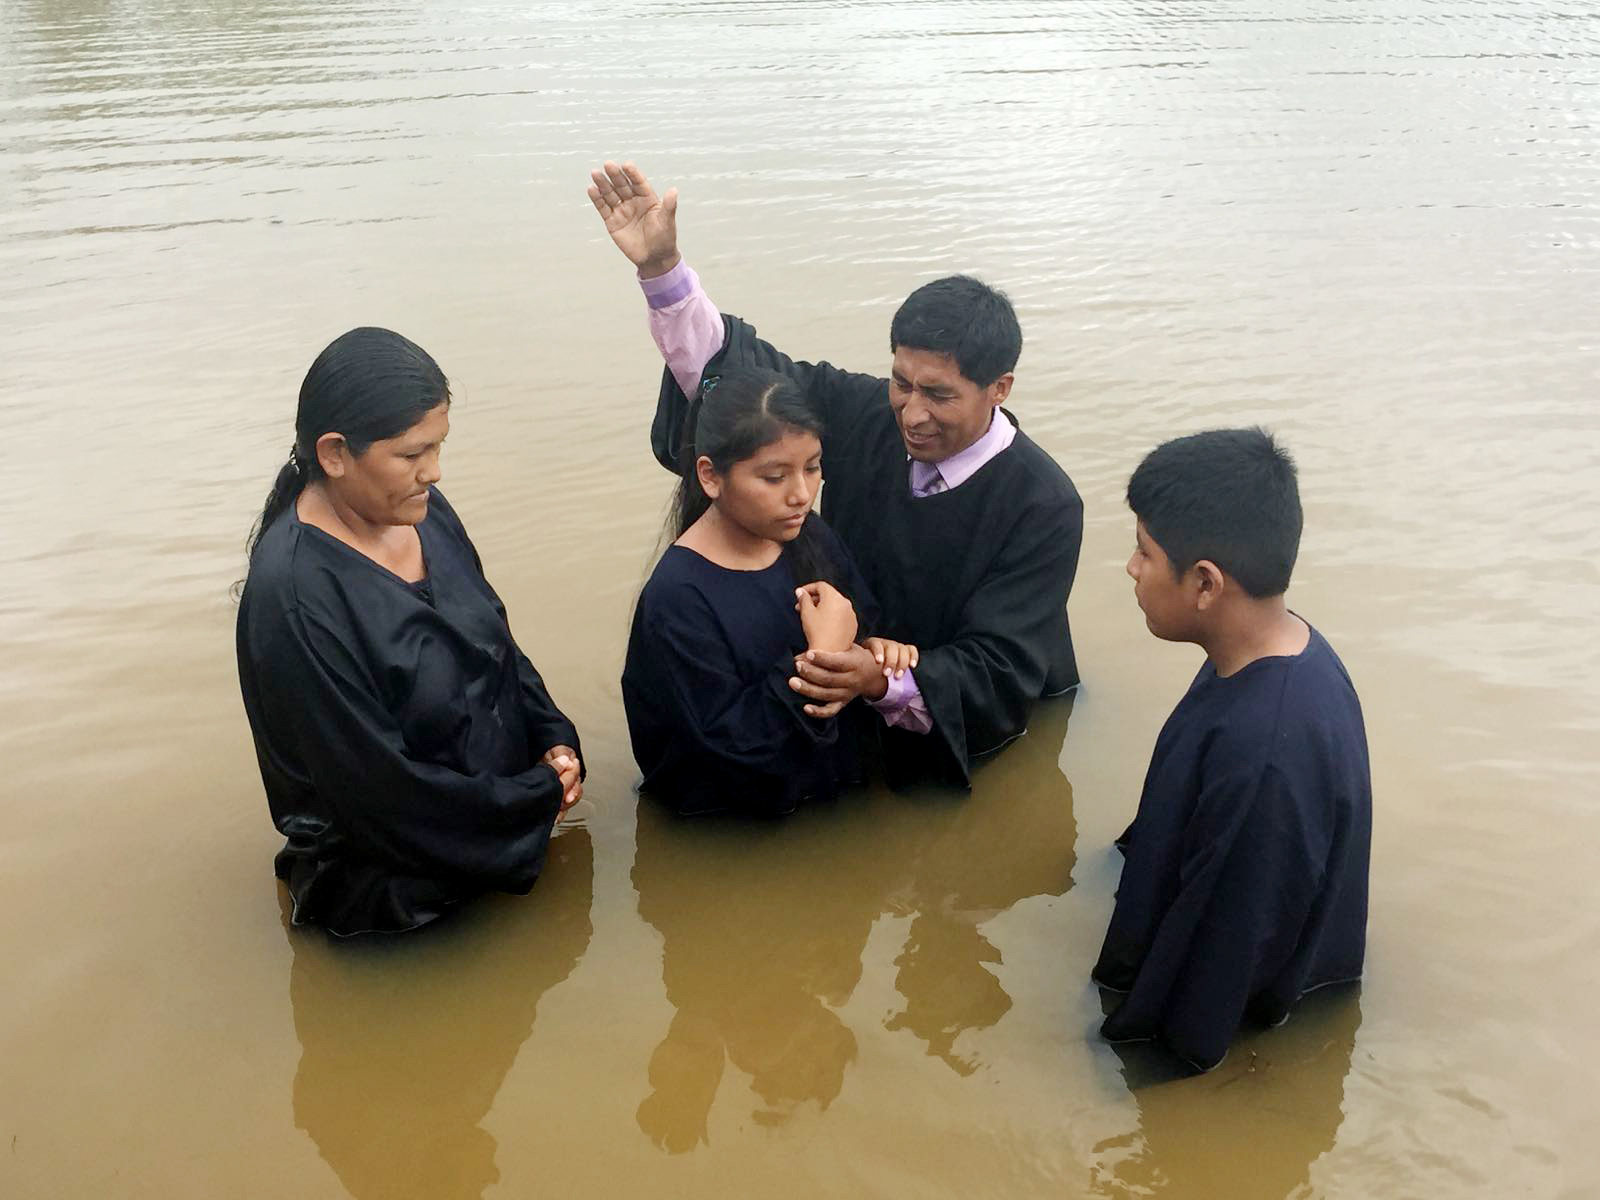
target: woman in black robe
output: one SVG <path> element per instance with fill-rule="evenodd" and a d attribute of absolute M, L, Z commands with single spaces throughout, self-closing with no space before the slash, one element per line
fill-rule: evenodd
<path fill-rule="evenodd" d="M 807 699 L 789 686 L 796 658 L 810 650 L 844 650 L 877 617 L 869 595 L 845 550 L 810 508 L 821 481 L 821 421 L 797 388 L 773 371 L 733 370 L 706 384 L 687 414 L 682 470 L 673 523 L 676 540 L 667 548 L 638 599 L 621 686 L 635 756 L 644 776 L 641 787 L 684 815 L 721 811 L 786 814 L 804 799 L 827 797 L 860 775 L 850 714 L 825 718 L 807 714 Z M 914 648 L 867 639 L 889 672 L 912 664 Z"/>
<path fill-rule="evenodd" d="M 318 923 L 337 935 L 407 930 L 425 924 L 462 900 L 489 891 L 528 892 L 540 872 L 554 823 L 582 794 L 577 731 L 556 707 L 537 672 L 512 639 L 505 612 L 458 517 L 435 487 L 450 405 L 447 380 L 427 352 L 391 331 L 362 327 L 334 340 L 314 362 L 300 390 L 294 445 L 249 542 L 250 561 L 237 622 L 237 649 L 243 698 L 274 823 L 287 840 L 274 865 L 294 900 L 294 924 Z"/>

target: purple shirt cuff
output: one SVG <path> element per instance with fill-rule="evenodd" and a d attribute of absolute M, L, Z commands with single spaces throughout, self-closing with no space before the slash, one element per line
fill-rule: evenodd
<path fill-rule="evenodd" d="M 640 286 L 651 309 L 666 308 L 683 300 L 693 293 L 698 284 L 698 279 L 685 260 L 681 259 L 669 272 L 648 279 L 640 278 Z"/>
<path fill-rule="evenodd" d="M 930 732 L 934 723 L 923 699 L 913 671 L 907 670 L 900 677 L 889 676 L 884 697 L 868 701 L 869 705 L 881 715 L 889 726 L 907 729 L 918 734 Z"/>

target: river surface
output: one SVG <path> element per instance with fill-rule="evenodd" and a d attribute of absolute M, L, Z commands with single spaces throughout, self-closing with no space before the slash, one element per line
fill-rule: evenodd
<path fill-rule="evenodd" d="M 1597 1187 L 1600 775 L 1600 9 L 1590 0 L 1419 0 L 526 4 L 432 0 L 0 0 L 0 789 L 0 1193 L 7 1197 L 1134 1197 L 1590 1197 Z M 670 484 L 646 449 L 658 368 L 637 287 L 582 194 L 590 165 L 628 155 L 682 191 L 681 242 L 716 300 L 794 354 L 884 371 L 893 306 L 926 278 L 967 269 L 1010 290 L 1027 335 L 1012 408 L 1083 492 L 1088 525 L 1072 614 L 1086 684 L 979 774 L 967 799 L 868 791 L 775 825 L 677 824 L 637 805 L 617 683 L 630 605 L 649 567 Z M 298 379 L 327 340 L 358 323 L 393 326 L 432 350 L 456 387 L 444 487 L 471 530 L 520 639 L 585 737 L 588 795 L 529 898 L 496 898 L 417 938 L 349 947 L 288 928 L 269 862 L 276 848 L 236 688 L 229 586 L 243 574 L 243 538 L 289 445 Z M 1119 866 L 1109 844 L 1131 815 L 1153 738 L 1200 655 L 1148 637 L 1122 569 L 1133 535 L 1121 488 L 1144 450 L 1178 432 L 1253 421 L 1278 430 L 1299 458 L 1308 521 L 1292 601 L 1342 652 L 1366 704 L 1377 796 L 1368 974 L 1359 992 L 1319 995 L 1284 1029 L 1243 1038 L 1216 1073 L 1179 1082 L 1095 1037 L 1101 1003 L 1089 982 Z"/>

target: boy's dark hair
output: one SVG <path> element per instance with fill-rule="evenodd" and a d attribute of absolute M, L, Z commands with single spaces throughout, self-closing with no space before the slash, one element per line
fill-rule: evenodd
<path fill-rule="evenodd" d="M 963 377 L 984 388 L 1014 369 L 1022 348 L 1022 333 L 1014 310 L 1006 295 L 967 275 L 943 277 L 918 288 L 899 306 L 891 325 L 891 352 L 903 346 L 946 354 L 954 360 Z"/>
<path fill-rule="evenodd" d="M 1200 559 L 1209 559 L 1238 582 L 1247 594 L 1258 599 L 1286 592 L 1296 559 L 1303 520 L 1293 460 L 1265 429 L 1258 428 L 1208 431 L 1168 441 L 1148 454 L 1130 478 L 1126 500 L 1151 537 L 1161 546 L 1179 578 Z"/>

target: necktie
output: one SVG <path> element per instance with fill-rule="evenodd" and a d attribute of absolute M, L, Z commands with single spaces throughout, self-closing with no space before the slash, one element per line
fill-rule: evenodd
<path fill-rule="evenodd" d="M 947 484 L 935 465 L 918 462 L 915 466 L 912 491 L 914 496 L 923 497 L 938 494 L 947 490 Z"/>

